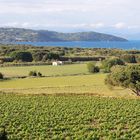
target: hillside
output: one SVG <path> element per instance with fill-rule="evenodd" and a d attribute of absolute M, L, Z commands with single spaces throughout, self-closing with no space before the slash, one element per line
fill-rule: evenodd
<path fill-rule="evenodd" d="M 19 28 L 0 28 L 0 42 L 12 42 L 19 41 L 36 42 L 40 42 L 57 41 L 127 41 L 126 39 L 119 37 L 118 37 L 111 35 L 105 34 L 94 32 L 87 32 L 69 33 L 61 33 L 52 31 L 42 30 L 35 30 Z"/>

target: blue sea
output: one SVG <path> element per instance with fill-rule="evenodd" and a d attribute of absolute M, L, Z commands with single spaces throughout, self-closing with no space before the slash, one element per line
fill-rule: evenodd
<path fill-rule="evenodd" d="M 36 46 L 47 46 L 45 47 L 49 46 L 64 47 L 72 47 L 87 48 L 115 48 L 127 50 L 140 50 L 140 40 L 138 41 L 131 41 L 123 42 L 113 41 L 109 42 L 105 41 L 97 42 L 79 41 L 67 42 L 16 42 L 16 44 L 26 44 Z"/>

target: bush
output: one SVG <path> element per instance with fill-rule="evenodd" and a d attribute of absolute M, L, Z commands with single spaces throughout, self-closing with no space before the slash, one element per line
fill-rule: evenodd
<path fill-rule="evenodd" d="M 138 96 L 140 96 L 140 66 L 138 65 L 134 65 L 132 66 L 118 67 L 108 75 L 105 81 L 106 84 L 113 86 L 119 86 L 131 89 L 133 92 L 134 93 Z"/>
<path fill-rule="evenodd" d="M 121 57 L 125 62 L 130 63 L 137 63 L 135 55 L 125 55 Z"/>
<path fill-rule="evenodd" d="M 137 63 L 140 63 L 140 56 L 137 56 L 136 59 Z"/>
<path fill-rule="evenodd" d="M 37 77 L 42 77 L 42 73 L 34 71 L 30 71 L 29 74 L 29 76 L 35 76 L 33 77 L 39 76 Z"/>
<path fill-rule="evenodd" d="M 37 75 L 40 77 L 42 77 L 42 73 L 38 72 Z"/>
<path fill-rule="evenodd" d="M 2 73 L 0 73 L 0 79 L 3 79 L 4 77 Z"/>
<path fill-rule="evenodd" d="M 96 67 L 94 62 L 89 62 L 87 65 L 88 71 L 91 73 L 98 73 L 100 70 L 98 66 L 97 65 Z"/>
<path fill-rule="evenodd" d="M 37 76 L 37 72 L 35 71 L 30 71 L 29 74 L 29 76 Z"/>
<path fill-rule="evenodd" d="M 32 59 L 32 54 L 30 52 L 26 52 L 14 51 L 16 52 L 12 52 L 10 55 L 11 57 L 18 61 L 27 62 L 32 62 L 33 58 Z"/>
<path fill-rule="evenodd" d="M 114 58 L 112 59 L 104 60 L 102 64 L 102 66 L 104 70 L 104 72 L 110 72 L 111 71 L 111 67 L 118 65 L 125 65 L 124 61 L 118 58 Z"/>

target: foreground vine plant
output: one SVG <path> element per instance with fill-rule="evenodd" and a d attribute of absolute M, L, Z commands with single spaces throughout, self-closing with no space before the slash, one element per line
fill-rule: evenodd
<path fill-rule="evenodd" d="M 18 139 L 33 139 L 50 140 L 67 139 L 65 140 L 74 139 L 79 139 L 77 140 L 86 139 L 90 140 L 93 139 L 104 139 L 102 140 L 110 139 L 117 140 L 122 139 L 129 140 L 140 139 L 140 135 L 139 131 L 140 125 L 140 110 L 139 112 L 140 104 L 140 100 L 134 99 L 123 99 L 109 98 L 105 98 L 90 96 L 79 95 L 75 96 L 71 95 L 67 96 L 39 95 L 38 96 L 32 95 L 28 95 L 0 94 L 0 125 L 5 126 L 5 130 L 7 133 L 7 137 L 9 140 Z"/>

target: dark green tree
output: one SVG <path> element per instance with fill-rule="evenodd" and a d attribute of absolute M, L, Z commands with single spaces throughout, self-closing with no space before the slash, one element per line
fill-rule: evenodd
<path fill-rule="evenodd" d="M 112 71 L 107 77 L 105 81 L 106 84 L 113 86 L 120 86 L 122 87 L 131 89 L 133 92 L 134 93 L 138 96 L 140 96 L 140 65 L 133 65 L 131 66 L 119 66 L 115 68 L 116 69 Z"/>
<path fill-rule="evenodd" d="M 55 53 L 51 53 L 53 52 L 47 54 L 47 59 L 52 60 L 56 60 L 60 58 L 59 54 Z"/>
<path fill-rule="evenodd" d="M 111 58 L 113 59 L 108 59 L 103 61 L 102 64 L 102 66 L 105 72 L 110 72 L 111 71 L 111 67 L 118 65 L 125 65 L 124 61 L 118 58 Z"/>
<path fill-rule="evenodd" d="M 11 57 L 18 61 L 28 62 L 32 62 L 33 58 L 32 59 L 32 54 L 30 52 L 20 51 L 15 51 L 14 53 L 13 51 L 10 55 Z"/>
<path fill-rule="evenodd" d="M 33 60 L 37 62 L 38 61 L 42 61 L 43 57 L 45 54 L 46 53 L 40 52 L 35 52 L 37 53 L 33 53 Z"/>

